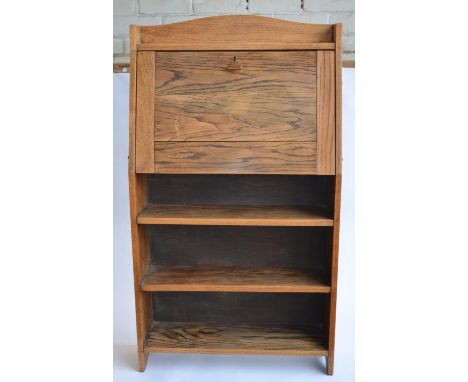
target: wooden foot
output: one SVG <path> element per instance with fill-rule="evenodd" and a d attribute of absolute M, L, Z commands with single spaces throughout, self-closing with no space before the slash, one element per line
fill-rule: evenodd
<path fill-rule="evenodd" d="M 333 375 L 334 369 L 334 357 L 333 355 L 331 356 L 326 356 L 326 364 L 327 374 L 329 375 Z"/>
<path fill-rule="evenodd" d="M 140 372 L 144 372 L 147 364 L 148 354 L 150 353 L 144 352 L 138 352 L 138 371 Z"/>

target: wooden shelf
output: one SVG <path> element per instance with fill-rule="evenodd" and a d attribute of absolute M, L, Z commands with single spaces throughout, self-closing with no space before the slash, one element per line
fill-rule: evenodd
<path fill-rule="evenodd" d="M 335 43 L 329 42 L 309 42 L 283 43 L 279 42 L 271 43 L 266 43 L 244 42 L 245 43 L 227 44 L 223 43 L 215 44 L 210 42 L 199 44 L 194 43 L 186 44 L 173 44 L 163 43 L 141 44 L 137 44 L 137 50 L 142 51 L 243 51 L 248 50 L 259 51 L 282 50 L 334 50 L 336 46 Z"/>
<path fill-rule="evenodd" d="M 222 225 L 245 226 L 333 226 L 333 219 L 327 217 L 325 213 L 304 207 L 278 206 L 258 206 L 236 205 L 164 205 L 148 204 L 138 216 L 137 221 L 140 224 L 170 224 L 193 225 Z"/>
<path fill-rule="evenodd" d="M 323 274 L 317 270 L 294 268 L 262 267 L 237 267 L 215 266 L 178 266 L 174 267 L 160 267 L 147 274 L 142 282 L 141 287 L 143 291 L 193 291 L 202 292 L 206 291 L 225 292 L 293 292 L 316 293 L 329 293 L 331 289 L 329 285 L 324 282 Z"/>
<path fill-rule="evenodd" d="M 268 325 L 221 324 L 205 323 L 155 322 L 145 342 L 145 351 L 152 352 L 196 353 L 209 354 L 256 354 L 289 355 L 329 355 L 327 350 L 321 329 L 313 326 L 280 327 Z"/>

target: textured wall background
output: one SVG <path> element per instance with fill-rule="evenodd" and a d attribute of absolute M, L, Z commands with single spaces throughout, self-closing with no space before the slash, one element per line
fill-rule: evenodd
<path fill-rule="evenodd" d="M 128 28 L 129 24 L 150 25 L 166 24 L 204 17 L 227 14 L 254 14 L 307 23 L 328 24 L 340 22 L 344 23 L 344 43 L 343 60 L 349 60 L 354 61 L 354 0 L 114 0 L 114 38 L 113 43 L 114 63 L 129 63 L 129 36 Z"/>

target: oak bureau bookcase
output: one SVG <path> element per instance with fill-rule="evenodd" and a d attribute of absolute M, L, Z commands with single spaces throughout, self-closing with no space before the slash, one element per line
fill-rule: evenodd
<path fill-rule="evenodd" d="M 326 356 L 327 374 L 333 374 L 335 330 L 341 179 L 341 25 L 312 25 L 250 15 L 231 15 L 205 18 L 161 26 L 131 26 L 130 136 L 129 153 L 129 179 L 139 370 L 144 371 L 149 352 L 296 355 Z"/>

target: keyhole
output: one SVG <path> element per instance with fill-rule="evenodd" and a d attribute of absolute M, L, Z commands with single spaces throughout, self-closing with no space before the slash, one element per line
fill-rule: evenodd
<path fill-rule="evenodd" d="M 237 56 L 234 56 L 233 59 L 234 62 L 238 61 L 237 60 Z"/>

